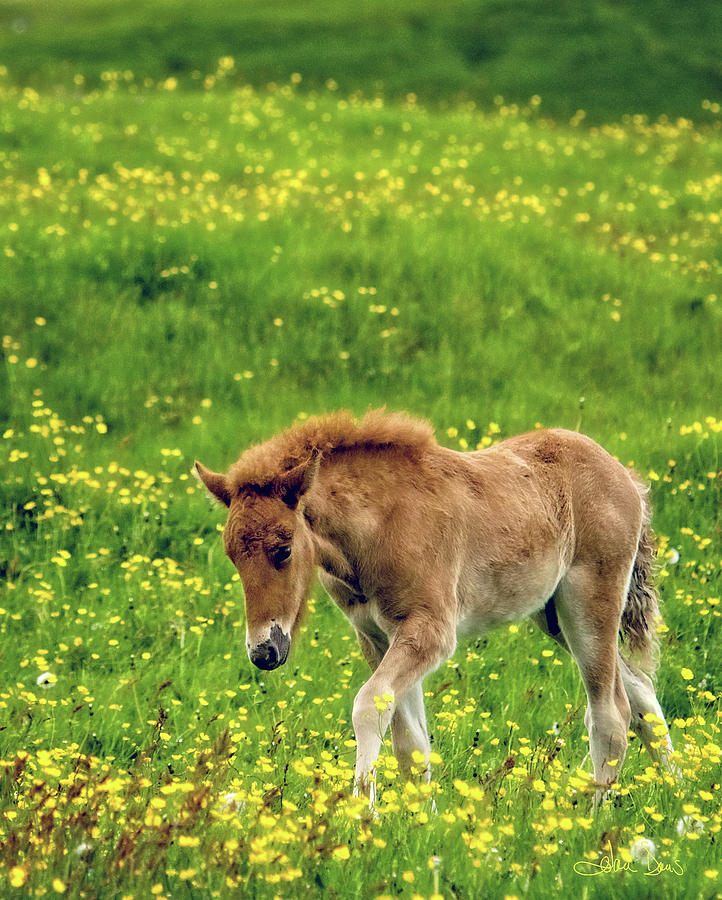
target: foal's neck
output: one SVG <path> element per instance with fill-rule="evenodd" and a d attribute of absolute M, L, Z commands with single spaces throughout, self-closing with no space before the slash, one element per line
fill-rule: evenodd
<path fill-rule="evenodd" d="M 318 564 L 331 574 L 345 581 L 356 577 L 359 557 L 363 553 L 366 543 L 377 535 L 384 516 L 384 507 L 388 505 L 394 482 L 398 479 L 398 471 L 390 454 L 379 452 L 372 454 L 349 452 L 332 455 L 325 458 L 307 498 L 304 514 L 314 536 Z"/>

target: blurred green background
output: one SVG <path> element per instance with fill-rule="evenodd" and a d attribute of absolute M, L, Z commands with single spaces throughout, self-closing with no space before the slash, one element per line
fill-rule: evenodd
<path fill-rule="evenodd" d="M 630 397 L 644 397 L 650 450 L 672 426 L 704 416 L 720 385 L 717 348 L 719 259 L 719 111 L 722 5 L 700 2 L 542 2 L 535 0 L 421 2 L 142 2 L 28 0 L 1 4 L 3 212 L 11 226 L 1 264 L 5 289 L 4 329 L 13 337 L 28 335 L 39 365 L 61 373 L 45 387 L 47 397 L 68 418 L 103 414 L 125 453 L 175 435 L 200 454 L 218 446 L 223 457 L 303 414 L 345 405 L 360 413 L 369 405 L 404 406 L 446 428 L 471 416 L 522 430 L 538 422 L 588 428 L 601 440 L 624 428 Z M 8 419 L 24 415 L 5 369 L 0 409 Z M 309 294 L 323 287 L 346 298 L 334 308 Z M 198 407 L 204 397 L 216 403 L 212 413 Z M 33 325 L 38 315 L 51 322 L 46 330 Z M 201 411 L 203 427 L 188 424 Z"/>
<path fill-rule="evenodd" d="M 187 0 L 5 0 L 0 7 L 0 57 L 16 80 L 33 86 L 70 80 L 79 71 L 94 85 L 105 70 L 131 70 L 139 77 L 164 78 L 171 74 L 188 80 L 211 71 L 219 58 L 231 54 L 238 62 L 238 78 L 259 86 L 269 81 L 286 81 L 294 71 L 303 75 L 305 84 L 316 87 L 333 78 L 344 92 L 382 90 L 388 98 L 415 92 L 426 101 L 448 101 L 463 95 L 488 105 L 497 94 L 512 102 L 525 102 L 534 94 L 541 95 L 546 113 L 565 117 L 582 108 L 594 122 L 633 113 L 698 116 L 702 99 L 718 97 L 722 86 L 722 5 L 704 0 L 584 0 L 447 0 L 367 0 L 363 4 L 346 0 L 265 0 L 261 2 L 213 0 L 198 3 Z"/>

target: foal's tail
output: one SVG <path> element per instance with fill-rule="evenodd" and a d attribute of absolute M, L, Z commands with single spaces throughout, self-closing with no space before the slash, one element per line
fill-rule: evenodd
<path fill-rule="evenodd" d="M 659 661 L 659 640 L 656 627 L 660 618 L 657 593 L 653 584 L 654 566 L 656 551 L 653 531 L 650 523 L 651 509 L 648 499 L 649 488 L 634 473 L 631 473 L 640 496 L 643 514 L 641 531 L 636 555 L 633 566 L 626 604 L 622 614 L 620 631 L 622 638 L 632 655 L 637 657 L 639 664 L 650 676 L 654 677 Z"/>

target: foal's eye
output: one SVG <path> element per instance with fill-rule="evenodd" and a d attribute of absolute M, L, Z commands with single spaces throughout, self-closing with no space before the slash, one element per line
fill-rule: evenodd
<path fill-rule="evenodd" d="M 289 558 L 291 554 L 291 545 L 283 545 L 272 550 L 270 554 L 272 563 L 276 568 L 280 568 Z"/>

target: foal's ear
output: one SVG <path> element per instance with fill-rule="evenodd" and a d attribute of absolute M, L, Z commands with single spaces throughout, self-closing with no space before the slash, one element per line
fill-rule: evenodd
<path fill-rule="evenodd" d="M 300 499 L 310 488 L 319 470 L 322 454 L 320 450 L 315 449 L 308 461 L 302 463 L 286 472 L 278 481 L 281 498 L 290 508 L 295 509 Z"/>
<path fill-rule="evenodd" d="M 193 474 L 208 490 L 215 499 L 229 507 L 231 498 L 227 479 L 225 475 L 212 472 L 196 461 L 193 468 Z"/>

